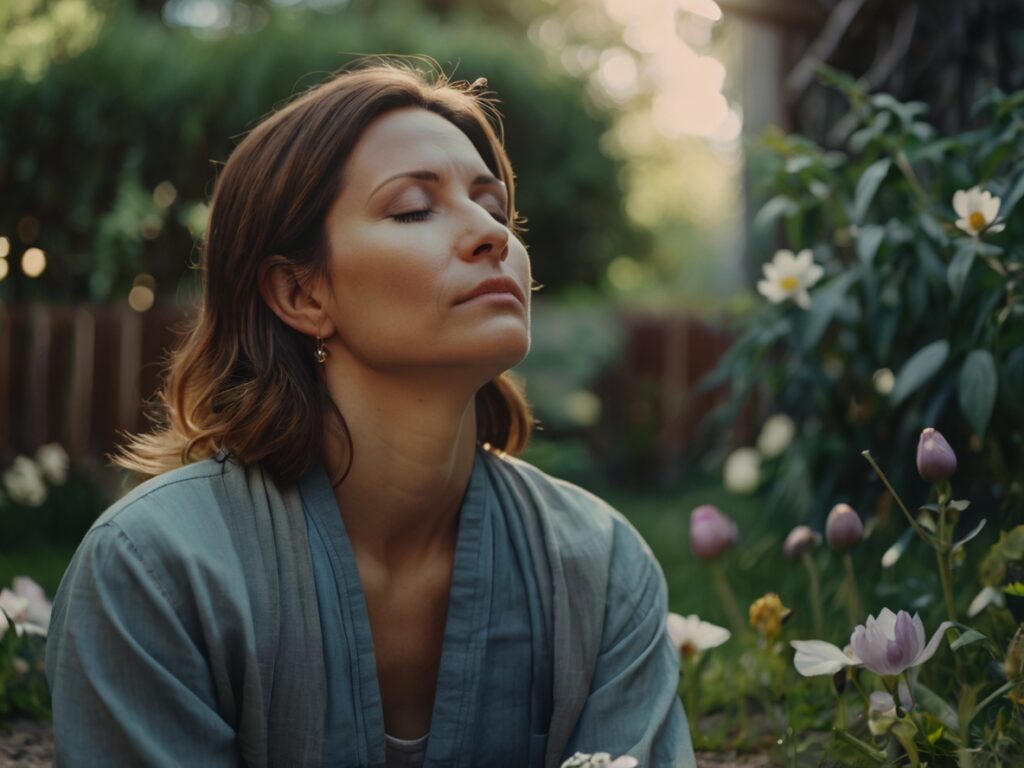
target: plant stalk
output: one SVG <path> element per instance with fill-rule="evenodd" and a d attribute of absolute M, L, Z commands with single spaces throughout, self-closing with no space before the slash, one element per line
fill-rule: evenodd
<path fill-rule="evenodd" d="M 846 598 L 848 614 L 848 618 L 851 630 L 861 622 L 862 616 L 860 605 L 859 593 L 857 586 L 852 557 L 848 551 L 843 556 L 843 563 L 846 576 Z"/>
<path fill-rule="evenodd" d="M 810 595 L 814 636 L 818 638 L 823 638 L 824 625 L 822 613 L 822 605 L 820 589 L 820 581 L 817 567 L 811 555 L 806 553 L 802 558 L 808 573 L 810 588 Z"/>
<path fill-rule="evenodd" d="M 745 625 L 734 594 L 727 580 L 723 567 L 719 561 L 711 564 L 712 575 L 715 588 L 726 612 L 728 620 L 737 635 L 743 632 Z"/>
<path fill-rule="evenodd" d="M 906 518 L 912 527 L 925 542 L 934 547 L 933 538 L 924 530 L 910 513 L 882 470 L 874 459 L 869 450 L 864 450 L 862 454 L 882 481 L 904 514 Z"/>

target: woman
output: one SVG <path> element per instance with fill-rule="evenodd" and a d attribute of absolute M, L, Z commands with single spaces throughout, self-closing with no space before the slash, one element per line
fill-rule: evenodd
<path fill-rule="evenodd" d="M 479 89 L 388 65 L 346 71 L 265 120 L 234 150 L 217 183 L 204 253 L 204 295 L 196 328 L 172 361 L 163 393 L 163 422 L 157 432 L 133 438 L 119 455 L 119 464 L 152 477 L 102 515 L 80 546 L 57 594 L 47 654 L 58 758 L 68 764 L 427 766 L 556 766 L 575 751 L 633 754 L 646 766 L 692 765 L 694 757 L 676 691 L 679 659 L 665 631 L 666 589 L 659 567 L 638 535 L 621 516 L 593 497 L 507 456 L 524 448 L 531 424 L 527 405 L 505 373 L 528 353 L 531 284 L 528 254 L 518 237 L 512 169 L 490 120 L 498 117 Z"/>

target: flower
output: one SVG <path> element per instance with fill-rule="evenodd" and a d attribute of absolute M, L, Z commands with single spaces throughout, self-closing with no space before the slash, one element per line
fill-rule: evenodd
<path fill-rule="evenodd" d="M 930 427 L 923 430 L 920 436 L 917 450 L 916 461 L 919 474 L 925 481 L 933 483 L 940 480 L 947 479 L 953 475 L 957 467 L 957 459 L 953 450 L 942 434 L 936 429 Z"/>
<path fill-rule="evenodd" d="M 756 449 L 747 447 L 738 449 L 729 455 L 725 462 L 723 469 L 724 486 L 733 493 L 743 494 L 755 491 L 759 485 L 760 465 L 760 455 Z"/>
<path fill-rule="evenodd" d="M 870 732 L 875 736 L 879 736 L 887 734 L 897 719 L 896 704 L 891 694 L 883 691 L 877 691 L 870 694 L 868 713 L 868 723 Z"/>
<path fill-rule="evenodd" d="M 776 414 L 765 420 L 757 440 L 757 448 L 765 458 L 773 458 L 782 454 L 792 441 L 795 434 L 795 425 L 791 417 L 785 414 Z"/>
<path fill-rule="evenodd" d="M 52 611 L 52 606 L 41 586 L 30 578 L 20 575 L 13 580 L 13 590 L 5 588 L 0 591 L 0 638 L 9 627 L 9 622 L 3 617 L 4 613 L 14 624 L 19 636 L 23 631 L 46 636 Z"/>
<path fill-rule="evenodd" d="M 801 560 L 805 555 L 809 555 L 818 545 L 821 540 L 821 536 L 806 525 L 797 525 L 787 536 L 783 546 L 784 555 L 791 560 Z"/>
<path fill-rule="evenodd" d="M 667 620 L 667 630 L 674 643 L 682 656 L 689 657 L 705 650 L 717 647 L 727 641 L 732 636 L 729 630 L 701 620 L 697 615 L 690 615 L 685 617 L 675 613 L 669 613 Z"/>
<path fill-rule="evenodd" d="M 15 456 L 14 461 L 2 477 L 4 485 L 12 500 L 20 504 L 31 507 L 39 507 L 46 501 L 47 491 L 40 469 L 33 460 L 23 455 Z"/>
<path fill-rule="evenodd" d="M 1005 227 L 1005 223 L 995 223 L 1001 204 L 1001 199 L 976 186 L 968 190 L 958 190 L 953 196 L 953 206 L 958 218 L 956 222 L 956 226 L 970 235 L 977 236 L 984 230 L 994 234 L 1002 231 Z"/>
<path fill-rule="evenodd" d="M 590 754 L 578 752 L 562 763 L 561 768 L 636 768 L 639 764 L 638 760 L 630 756 L 622 756 L 613 760 L 609 753 L 602 752 Z"/>
<path fill-rule="evenodd" d="M 826 538 L 830 546 L 840 552 L 844 552 L 854 547 L 863 537 L 863 524 L 857 512 L 847 504 L 841 503 L 833 507 L 826 520 Z"/>
<path fill-rule="evenodd" d="M 880 675 L 898 675 L 910 668 L 918 666 L 932 657 L 936 651 L 945 630 L 954 625 L 949 621 L 942 622 L 926 646 L 924 626 L 918 614 L 911 617 L 905 610 L 895 614 L 885 607 L 877 618 L 869 616 L 865 624 L 856 627 L 851 637 L 851 643 L 854 652 L 867 669 Z"/>
<path fill-rule="evenodd" d="M 796 651 L 794 659 L 794 665 L 799 673 L 804 676 L 834 675 L 839 671 L 847 667 L 858 666 L 861 662 L 849 647 L 845 651 L 830 643 L 818 640 L 793 640 L 790 644 Z"/>
<path fill-rule="evenodd" d="M 68 455 L 62 446 L 56 442 L 41 446 L 36 453 L 36 462 L 46 480 L 55 485 L 62 485 L 66 480 L 68 471 L 69 459 Z"/>
<path fill-rule="evenodd" d="M 789 616 L 791 611 L 783 605 L 779 596 L 774 593 L 768 593 L 753 602 L 749 609 L 749 615 L 750 625 L 760 631 L 767 641 L 771 642 L 778 633 L 782 624 Z"/>
<path fill-rule="evenodd" d="M 824 271 L 822 267 L 814 263 L 812 251 L 806 248 L 795 255 L 790 250 L 782 249 L 776 252 L 771 262 L 762 266 L 765 278 L 757 283 L 757 290 L 774 304 L 792 298 L 797 305 L 804 309 L 809 309 L 811 301 L 808 289 L 820 280 Z"/>
<path fill-rule="evenodd" d="M 738 528 L 734 522 L 715 507 L 711 505 L 700 505 L 691 512 L 690 527 L 690 542 L 693 552 L 702 559 L 710 561 L 717 558 L 738 540 Z"/>

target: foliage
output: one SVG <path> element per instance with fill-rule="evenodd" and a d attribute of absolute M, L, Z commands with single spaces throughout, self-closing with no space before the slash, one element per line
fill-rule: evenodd
<path fill-rule="evenodd" d="M 598 145 L 609 119 L 585 106 L 580 83 L 551 69 L 518 38 L 471 20 L 442 21 L 411 1 L 382 4 L 358 3 L 329 14 L 303 7 L 272 9 L 263 28 L 203 38 L 120 4 L 92 47 L 71 59 L 55 62 L 37 83 L 13 73 L 0 84 L 0 232 L 14 243 L 11 264 L 30 243 L 48 253 L 48 271 L 34 281 L 14 269 L 0 285 L 0 300 L 113 300 L 125 296 L 139 272 L 154 274 L 160 294 L 174 295 L 195 259 L 194 239 L 202 234 L 215 167 L 262 114 L 323 79 L 361 52 L 430 54 L 458 80 L 486 76 L 506 115 L 506 142 L 520 180 L 518 205 L 527 218 L 537 280 L 554 290 L 570 283 L 596 284 L 610 259 L 637 241 L 621 207 L 617 163 L 601 154 Z"/>
<path fill-rule="evenodd" d="M 0 635 L 0 725 L 8 720 L 21 717 L 33 719 L 47 717 L 50 713 L 50 696 L 43 670 L 43 657 L 46 638 L 26 633 L 20 636 L 13 628 Z"/>
<path fill-rule="evenodd" d="M 922 425 L 939 426 L 957 444 L 970 446 L 960 457 L 977 510 L 984 515 L 999 507 L 1018 519 L 1024 505 L 1024 416 L 1019 395 L 1024 389 L 1024 245 L 1024 220 L 1017 206 L 1024 194 L 1024 146 L 1019 139 L 1024 111 L 1024 92 L 1007 95 L 995 90 L 977 105 L 978 128 L 944 138 L 924 119 L 928 108 L 922 103 L 900 103 L 887 94 L 868 95 L 861 83 L 827 70 L 822 75 L 848 98 L 850 110 L 837 127 L 843 148 L 831 151 L 799 136 L 770 133 L 763 137 L 754 163 L 773 196 L 759 211 L 754 225 L 762 229 L 781 228 L 788 249 L 810 249 L 826 276 L 811 289 L 812 305 L 805 311 L 793 302 L 765 303 L 741 321 L 745 331 L 708 382 L 731 381 L 734 398 L 717 416 L 719 427 L 729 424 L 752 395 L 765 413 L 783 411 L 798 423 L 796 439 L 770 472 L 773 504 L 795 522 L 804 515 L 820 526 L 828 507 L 843 497 L 865 511 L 887 505 L 880 487 L 858 455 L 862 445 L 877 446 L 882 464 L 894 466 L 894 483 L 904 488 L 914 475 L 893 457 L 908 455 Z M 994 226 L 975 237 L 956 227 L 953 194 L 978 185 L 1002 199 L 998 216 L 1007 229 L 996 235 Z"/>

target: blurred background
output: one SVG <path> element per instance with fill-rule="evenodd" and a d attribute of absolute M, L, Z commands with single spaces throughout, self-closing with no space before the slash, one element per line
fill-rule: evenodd
<path fill-rule="evenodd" d="M 957 371 L 974 346 L 956 346 L 924 376 L 903 369 L 916 351 L 961 322 L 945 310 L 953 191 L 992 179 L 1007 203 L 1017 194 L 1022 100 L 975 105 L 994 94 L 1009 95 L 1024 85 L 1024 10 L 1019 2 L 996 0 L 104 0 L 8 0 L 0 5 L 0 472 L 0 583 L 28 570 L 51 591 L 90 520 L 122 491 L 124 481 L 105 461 L 119 434 L 148 428 L 141 405 L 157 388 L 163 359 L 186 324 L 198 291 L 198 246 L 217 169 L 257 120 L 361 53 L 429 55 L 457 80 L 485 76 L 500 99 L 536 278 L 545 286 L 536 297 L 533 352 L 520 369 L 540 424 L 527 459 L 604 494 L 634 519 L 666 565 L 676 610 L 715 610 L 712 595 L 694 595 L 686 529 L 691 508 L 714 502 L 741 520 L 748 545 L 733 565 L 753 581 L 791 525 L 806 521 L 819 528 L 833 502 L 846 499 L 866 517 L 888 513 L 886 498 L 858 453 L 866 447 L 892 460 L 894 479 L 912 484 L 913 446 L 921 427 L 940 422 L 964 454 L 984 510 L 1019 516 L 1024 360 L 1019 333 L 994 342 L 997 386 L 983 420 L 942 381 L 942 370 Z M 767 303 L 754 287 L 777 248 L 811 248 L 827 272 L 817 310 Z M 865 198 L 865 168 L 899 153 L 949 171 L 903 176 Z M 991 284 L 977 276 L 978 300 L 999 293 L 988 313 L 1010 306 L 999 327 L 1021 327 L 1011 278 Z M 915 277 L 899 264 L 923 241 L 891 222 L 915 222 L 930 238 L 938 267 Z M 907 206 L 915 181 L 935 197 L 934 215 Z M 858 257 L 884 271 L 844 278 Z M 1010 225 L 1005 253 L 1019 258 Z"/>

